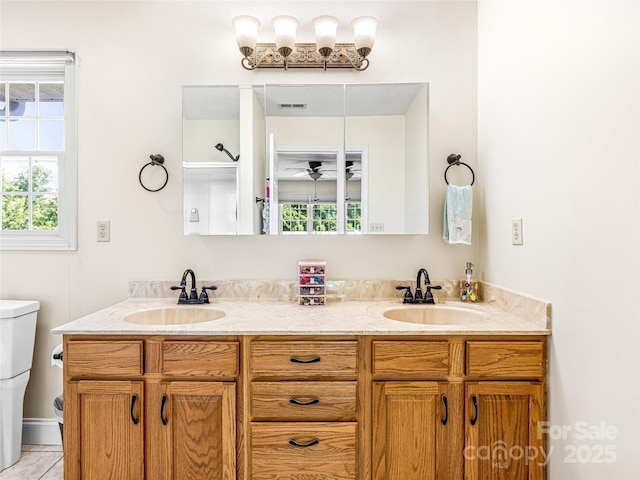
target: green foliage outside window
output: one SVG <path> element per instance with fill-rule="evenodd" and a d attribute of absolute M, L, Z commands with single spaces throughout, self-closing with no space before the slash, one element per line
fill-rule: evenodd
<path fill-rule="evenodd" d="M 361 210 L 361 203 L 347 203 L 346 220 L 346 232 L 361 232 L 362 230 L 361 219 L 362 215 Z"/>
<path fill-rule="evenodd" d="M 282 205 L 282 229 L 283 233 L 308 232 L 308 224 L 312 224 L 311 229 L 315 233 L 337 232 L 337 204 L 325 204 L 315 203 L 311 205 L 312 218 L 310 223 L 308 216 L 308 205 L 302 203 L 298 204 L 286 203 Z M 347 219 L 346 232 L 361 232 L 361 203 L 349 203 L 347 206 Z"/>
<path fill-rule="evenodd" d="M 14 177 L 9 177 L 3 169 L 2 176 L 2 230 L 56 230 L 58 226 L 58 197 L 54 194 L 31 194 L 32 210 L 32 226 L 29 228 L 29 181 L 28 172 L 20 172 Z M 50 170 L 40 165 L 34 165 L 32 169 L 32 192 L 46 192 L 52 183 L 52 174 Z"/>
<path fill-rule="evenodd" d="M 337 232 L 337 208 L 336 204 L 313 204 L 313 232 Z"/>
<path fill-rule="evenodd" d="M 282 204 L 283 227 L 282 228 L 283 232 L 307 232 L 307 204 Z"/>

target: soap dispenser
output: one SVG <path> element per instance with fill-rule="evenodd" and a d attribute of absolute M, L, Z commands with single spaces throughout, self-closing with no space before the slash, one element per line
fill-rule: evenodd
<path fill-rule="evenodd" d="M 473 273 L 472 268 L 474 266 L 471 262 L 467 262 L 465 272 L 466 278 L 460 281 L 460 295 L 461 301 L 466 302 L 475 302 L 479 301 L 479 286 L 478 281 L 472 278 Z"/>

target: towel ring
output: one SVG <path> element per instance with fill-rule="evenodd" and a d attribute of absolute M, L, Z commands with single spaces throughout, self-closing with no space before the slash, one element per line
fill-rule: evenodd
<path fill-rule="evenodd" d="M 463 165 L 467 167 L 470 171 L 472 175 L 472 180 L 470 185 L 473 185 L 475 181 L 475 174 L 473 170 L 469 165 L 465 163 L 460 161 L 461 155 L 457 154 L 450 154 L 447 158 L 449 165 L 444 172 L 444 178 L 447 185 L 449 185 L 449 182 L 447 178 L 447 172 L 452 166 L 457 165 Z"/>
<path fill-rule="evenodd" d="M 154 154 L 150 155 L 151 162 L 144 165 L 140 171 L 139 176 L 139 181 L 142 187 L 146 190 L 150 192 L 157 192 L 163 189 L 167 185 L 169 176 L 166 167 L 163 165 L 164 161 L 164 157 L 160 154 Z M 151 189 L 144 185 L 142 178 L 143 171 L 150 165 L 153 166 L 159 165 L 164 170 L 165 174 L 165 180 L 163 184 L 159 188 L 155 189 Z"/>

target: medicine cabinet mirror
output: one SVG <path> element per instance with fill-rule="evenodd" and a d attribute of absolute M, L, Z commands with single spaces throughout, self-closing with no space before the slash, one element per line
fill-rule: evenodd
<path fill-rule="evenodd" d="M 183 198 L 185 235 L 237 235 L 424 234 L 428 233 L 428 85 L 420 83 L 402 84 L 360 84 L 217 86 L 183 86 Z"/>

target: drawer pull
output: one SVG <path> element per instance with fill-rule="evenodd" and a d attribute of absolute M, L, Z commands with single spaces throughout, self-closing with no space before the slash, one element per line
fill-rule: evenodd
<path fill-rule="evenodd" d="M 311 447 L 320 443 L 319 439 L 315 439 L 310 442 L 306 444 L 302 444 L 293 439 L 290 439 L 288 443 L 293 446 L 303 448 Z"/>
<path fill-rule="evenodd" d="M 473 402 L 474 410 L 475 410 L 473 418 L 471 418 L 470 423 L 473 427 L 475 425 L 478 419 L 478 407 L 476 395 L 472 395 L 471 398 L 472 404 Z"/>
<path fill-rule="evenodd" d="M 134 425 L 138 425 L 139 421 L 139 418 L 135 418 L 134 415 L 134 409 L 138 398 L 137 394 L 133 394 L 131 399 L 131 403 L 130 412 L 131 419 Z"/>
<path fill-rule="evenodd" d="M 291 397 L 289 401 L 291 404 L 303 406 L 311 405 L 319 403 L 321 401 L 317 397 L 309 401 L 305 402 L 300 401 L 295 398 Z"/>
<path fill-rule="evenodd" d="M 448 403 L 446 395 L 443 394 L 441 397 L 442 402 L 444 407 L 445 415 L 443 419 L 441 419 L 441 421 L 442 425 L 446 425 L 448 420 Z"/>
<path fill-rule="evenodd" d="M 167 399 L 168 398 L 166 394 L 162 396 L 161 408 L 160 413 L 161 420 L 163 425 L 167 425 L 168 421 L 168 419 L 164 416 L 164 412 Z"/>
<path fill-rule="evenodd" d="M 290 360 L 291 362 L 296 363 L 307 364 L 320 362 L 321 358 L 319 357 L 315 357 L 308 360 L 305 360 L 294 357 L 291 357 Z"/>

